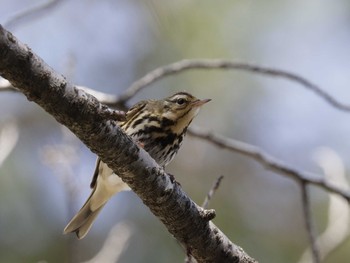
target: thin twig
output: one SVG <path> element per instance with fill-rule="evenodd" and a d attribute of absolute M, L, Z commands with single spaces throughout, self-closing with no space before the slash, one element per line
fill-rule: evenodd
<path fill-rule="evenodd" d="M 325 260 L 332 252 L 338 248 L 348 239 L 350 232 L 349 220 L 350 216 L 350 210 L 348 202 L 339 196 L 334 194 L 330 194 L 329 197 L 328 222 L 323 232 L 318 236 L 316 241 L 319 248 L 321 262 Z M 348 190 L 350 190 L 349 183 L 347 179 L 345 170 L 346 170 L 344 163 L 336 152 L 328 148 L 323 147 L 318 149 L 315 156 L 316 161 L 324 171 L 326 178 Z M 309 263 L 312 256 L 310 249 L 306 249 L 297 263 Z"/>
<path fill-rule="evenodd" d="M 48 11 L 53 8 L 55 7 L 62 2 L 64 1 L 62 0 L 54 0 L 41 4 L 41 5 L 30 8 L 18 13 L 3 23 L 3 26 L 7 28 L 12 30 L 17 26 L 18 26 L 22 23 L 28 22 L 28 20 L 33 19 L 40 17 L 39 14 Z"/>
<path fill-rule="evenodd" d="M 89 93 L 95 97 L 100 101 L 108 102 L 105 104 L 110 104 L 114 101 L 115 97 L 113 95 L 100 92 L 94 90 L 86 87 L 84 86 L 76 86 L 76 88 L 80 89 L 88 93 Z M 109 119 L 114 120 L 121 121 L 125 120 L 125 113 L 124 111 L 114 110 L 107 107 L 104 107 L 104 111 L 102 112 L 102 116 Z M 8 80 L 1 78 L 0 79 L 0 91 L 18 91 Z M 121 106 L 124 110 L 126 108 L 121 105 Z"/>
<path fill-rule="evenodd" d="M 294 179 L 299 182 L 306 182 L 315 185 L 324 189 L 328 191 L 339 195 L 346 199 L 350 203 L 350 192 L 339 187 L 329 182 L 321 176 L 313 173 L 297 170 L 297 169 L 270 155 L 259 148 L 255 146 L 218 135 L 205 130 L 205 129 L 192 126 L 189 130 L 189 134 L 193 136 L 198 138 L 203 139 L 220 147 L 236 152 L 254 159 L 260 163 L 265 167 L 277 173 L 288 176 Z"/>
<path fill-rule="evenodd" d="M 312 253 L 313 261 L 315 263 L 320 263 L 320 255 L 316 240 L 316 236 L 314 228 L 313 223 L 311 212 L 311 208 L 309 195 L 307 187 L 307 183 L 303 182 L 301 184 L 301 192 L 302 200 L 303 212 L 306 228 L 311 249 Z"/>
<path fill-rule="evenodd" d="M 76 88 L 80 89 L 93 96 L 100 102 L 106 105 L 116 107 L 122 110 L 126 110 L 127 109 L 126 104 L 125 102 L 119 102 L 119 96 L 102 92 L 86 87 L 87 86 L 76 85 Z M 19 90 L 15 87 L 7 80 L 1 77 L 0 78 L 0 91 L 6 91 L 19 92 Z"/>
<path fill-rule="evenodd" d="M 208 205 L 214 194 L 219 187 L 221 182 L 224 177 L 223 175 L 220 175 L 216 180 L 209 191 L 202 205 L 203 210 L 204 209 L 207 209 Z M 184 261 L 186 263 L 195 263 L 196 261 L 192 256 L 189 250 L 186 253 L 186 257 Z"/>
<path fill-rule="evenodd" d="M 107 107 L 105 107 L 104 110 L 101 115 L 102 116 L 107 119 L 119 121 L 124 121 L 126 117 L 125 111 L 113 110 Z"/>
<path fill-rule="evenodd" d="M 112 106 L 125 107 L 125 103 L 137 93 L 144 88 L 165 77 L 183 72 L 187 70 L 196 69 L 215 69 L 238 70 L 256 73 L 274 77 L 283 78 L 295 82 L 312 91 L 317 95 L 324 99 L 327 103 L 340 110 L 350 112 L 350 105 L 347 105 L 340 102 L 328 93 L 302 76 L 286 71 L 253 64 L 231 61 L 232 60 L 212 59 L 186 59 L 164 66 L 155 69 L 136 81 L 120 95 L 118 96 L 95 91 L 85 87 L 77 86 L 78 87 L 85 90 L 95 96 L 102 103 Z"/>
<path fill-rule="evenodd" d="M 90 88 L 83 86 L 75 86 L 80 89 L 81 89 L 97 98 L 101 103 L 111 106 L 118 106 L 122 105 L 122 104 L 118 102 L 118 96 L 113 94 L 103 93 L 105 92 L 100 92 Z"/>
<path fill-rule="evenodd" d="M 202 206 L 203 209 L 207 209 L 210 201 L 212 198 L 215 192 L 219 187 L 221 182 L 224 177 L 223 175 L 220 175 L 215 181 L 213 185 L 210 189 L 206 197 L 205 198 L 203 203 Z M 190 250 L 186 251 L 185 263 L 193 263 L 198 262 L 192 257 L 191 252 Z"/>
<path fill-rule="evenodd" d="M 124 103 L 142 89 L 159 80 L 167 76 L 174 75 L 192 69 L 213 69 L 240 70 L 276 77 L 284 78 L 297 83 L 312 91 L 337 109 L 345 111 L 350 111 L 350 105 L 346 105 L 338 101 L 325 91 L 305 78 L 293 73 L 286 71 L 253 64 L 231 61 L 233 60 L 213 59 L 186 59 L 164 66 L 155 69 L 136 81 L 118 97 L 116 103 Z"/>
<path fill-rule="evenodd" d="M 214 183 L 212 187 L 208 193 L 202 205 L 203 210 L 204 209 L 208 209 L 207 208 L 214 194 L 219 187 L 221 182 L 224 177 L 223 175 L 220 175 Z"/>

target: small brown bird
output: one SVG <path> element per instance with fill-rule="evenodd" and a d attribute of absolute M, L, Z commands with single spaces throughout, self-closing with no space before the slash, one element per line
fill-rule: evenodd
<path fill-rule="evenodd" d="M 161 100 L 149 100 L 141 101 L 129 109 L 126 114 L 126 120 L 118 123 L 123 131 L 133 139 L 140 147 L 144 148 L 159 165 L 164 167 L 174 158 L 182 143 L 188 127 L 192 120 L 198 113 L 201 106 L 211 100 L 209 99 L 200 100 L 188 93 L 184 92 L 179 92 L 169 97 Z M 64 230 L 65 233 L 75 232 L 79 239 L 83 238 L 89 231 L 96 217 L 106 203 L 112 196 L 121 191 L 130 189 L 107 165 L 97 158 L 96 166 L 91 185 L 92 193 L 78 213 L 73 217 Z"/>

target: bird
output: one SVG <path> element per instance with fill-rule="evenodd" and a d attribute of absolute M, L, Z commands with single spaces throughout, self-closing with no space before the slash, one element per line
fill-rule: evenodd
<path fill-rule="evenodd" d="M 138 146 L 143 148 L 160 166 L 164 167 L 170 163 L 174 158 L 183 142 L 188 127 L 203 105 L 212 99 L 205 99 L 201 100 L 186 92 L 178 92 L 173 95 L 163 99 L 157 100 L 144 100 L 137 103 L 126 112 L 124 120 L 117 123 L 120 127 Z M 117 175 L 98 157 L 96 162 L 95 171 L 90 186 L 92 189 L 90 196 L 82 207 L 66 226 L 64 230 L 64 234 L 75 232 L 76 236 L 80 239 L 84 238 L 89 231 L 98 214 L 110 198 L 119 192 L 123 191 L 130 190 L 129 186 Z"/>

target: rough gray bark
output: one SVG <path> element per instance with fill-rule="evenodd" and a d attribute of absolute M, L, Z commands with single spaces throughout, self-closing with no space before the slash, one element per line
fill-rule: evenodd
<path fill-rule="evenodd" d="M 70 83 L 61 75 L 56 73 L 41 59 L 37 56 L 25 45 L 21 43 L 9 32 L 0 25 L 0 75 L 7 79 L 17 88 L 27 96 L 28 100 L 33 101 L 39 105 L 50 114 L 59 122 L 67 127 L 89 148 L 95 153 L 128 184 L 158 218 L 162 221 L 169 231 L 194 257 L 199 262 L 257 262 L 234 244 L 210 221 L 215 215 L 214 210 L 204 210 L 192 201 L 183 191 L 177 183 L 172 182 L 170 178 L 143 149 L 138 148 L 129 137 L 125 135 L 113 121 L 105 117 L 110 112 L 108 108 L 99 103 L 96 98 L 80 90 Z"/>

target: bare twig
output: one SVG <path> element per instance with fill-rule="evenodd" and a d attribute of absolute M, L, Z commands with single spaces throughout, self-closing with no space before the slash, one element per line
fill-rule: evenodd
<path fill-rule="evenodd" d="M 202 205 L 202 208 L 207 209 L 210 201 L 211 201 L 212 198 L 214 194 L 219 187 L 221 182 L 224 177 L 223 175 L 220 175 L 214 183 L 212 187 L 208 193 Z"/>
<path fill-rule="evenodd" d="M 107 107 L 105 107 L 105 109 L 102 114 L 101 116 L 102 116 L 107 119 L 112 120 L 121 121 L 125 120 L 126 116 L 125 112 L 124 111 L 114 110 Z"/>
<path fill-rule="evenodd" d="M 104 111 L 102 112 L 102 116 L 111 120 L 114 120 L 121 121 L 125 120 L 125 113 L 124 111 L 114 110 L 104 106 Z M 100 101 L 110 102 L 112 101 L 114 96 L 110 94 L 107 94 L 93 90 L 84 86 L 76 86 L 76 88 L 80 89 L 88 93 L 89 93 L 95 97 Z M 0 91 L 18 91 L 9 81 L 5 79 L 0 77 Z M 125 108 L 124 106 L 123 109 Z"/>
<path fill-rule="evenodd" d="M 124 103 L 142 89 L 159 80 L 167 76 L 174 75 L 192 69 L 216 69 L 239 70 L 261 74 L 276 77 L 284 78 L 297 83 L 312 91 L 334 107 L 344 111 L 350 111 L 350 105 L 346 105 L 338 101 L 325 91 L 305 78 L 293 73 L 286 71 L 253 64 L 231 61 L 233 60 L 213 59 L 186 59 L 164 66 L 155 69 L 136 81 L 117 98 L 116 103 Z"/>
<path fill-rule="evenodd" d="M 315 84 L 303 77 L 299 75 L 286 71 L 253 64 L 220 59 L 186 59 L 164 66 L 155 69 L 136 81 L 119 96 L 100 92 L 81 86 L 76 86 L 95 96 L 100 102 L 111 106 L 115 106 L 125 108 L 125 103 L 137 93 L 144 88 L 163 78 L 193 69 L 215 69 L 238 70 L 256 73 L 269 76 L 283 78 L 295 82 L 312 91 L 334 107 L 340 110 L 346 111 L 350 111 L 350 105 L 347 105 L 340 102 L 324 90 Z"/>
<path fill-rule="evenodd" d="M 119 102 L 119 98 L 117 95 L 100 92 L 85 86 L 76 85 L 76 88 L 80 89 L 93 96 L 100 102 L 106 105 L 118 107 L 120 109 L 125 110 L 127 109 L 126 105 L 127 104 L 123 102 Z M 9 81 L 1 77 L 0 78 L 0 91 L 20 92 L 17 88 L 12 85 Z M 124 113 L 120 112 L 119 113 L 115 111 L 114 113 L 110 114 L 112 118 L 115 113 L 121 117 L 116 119 L 117 120 L 122 120 L 123 118 L 122 114 Z M 107 112 L 105 117 L 108 117 L 108 112 Z"/>
<path fill-rule="evenodd" d="M 109 94 L 97 91 L 93 89 L 83 86 L 75 86 L 80 89 L 81 89 L 97 98 L 101 103 L 108 105 L 113 105 L 120 104 L 118 101 L 118 96 L 113 94 Z"/>
<path fill-rule="evenodd" d="M 63 2 L 63 0 L 52 0 L 47 2 L 23 11 L 18 13 L 7 20 L 4 24 L 5 27 L 13 30 L 16 26 L 18 26 L 22 23 L 28 22 L 29 20 L 39 18 L 41 13 L 42 14 L 57 6 L 59 4 Z"/>
<path fill-rule="evenodd" d="M 221 182 L 224 177 L 223 175 L 220 175 L 216 180 L 209 191 L 202 205 L 203 210 L 204 209 L 207 209 L 210 201 L 212 198 L 214 194 L 219 187 Z M 186 257 L 184 262 L 187 263 L 195 263 L 196 261 L 192 256 L 190 252 L 191 251 L 186 251 Z"/>
<path fill-rule="evenodd" d="M 337 248 L 349 237 L 350 231 L 349 221 L 350 217 L 350 209 L 348 203 L 338 195 L 330 194 L 328 217 L 328 223 L 322 234 L 320 234 L 316 241 L 320 251 L 320 260 L 322 261 L 326 259 L 329 254 Z M 316 153 L 315 160 L 323 168 L 326 178 L 338 185 L 340 185 L 349 191 L 350 186 L 346 176 L 344 164 L 336 152 L 328 148 L 320 148 Z M 311 261 L 311 253 L 308 248 L 302 255 L 298 263 L 307 263 Z"/>
<path fill-rule="evenodd" d="M 302 199 L 303 213 L 307 232 L 311 249 L 314 263 L 320 263 L 319 249 L 318 248 L 316 241 L 316 236 L 314 228 L 313 223 L 311 212 L 311 208 L 308 190 L 307 187 L 307 183 L 303 182 L 301 184 L 301 193 Z"/>
<path fill-rule="evenodd" d="M 189 134 L 193 136 L 198 138 L 203 139 L 220 147 L 236 152 L 254 159 L 260 163 L 267 168 L 277 173 L 288 176 L 294 179 L 299 182 L 306 182 L 320 187 L 328 191 L 339 195 L 346 199 L 349 203 L 350 199 L 350 192 L 335 185 L 328 181 L 324 178 L 319 175 L 312 173 L 298 170 L 293 167 L 288 165 L 272 156 L 255 146 L 218 135 L 205 130 L 205 129 L 192 126 L 189 130 Z"/>

